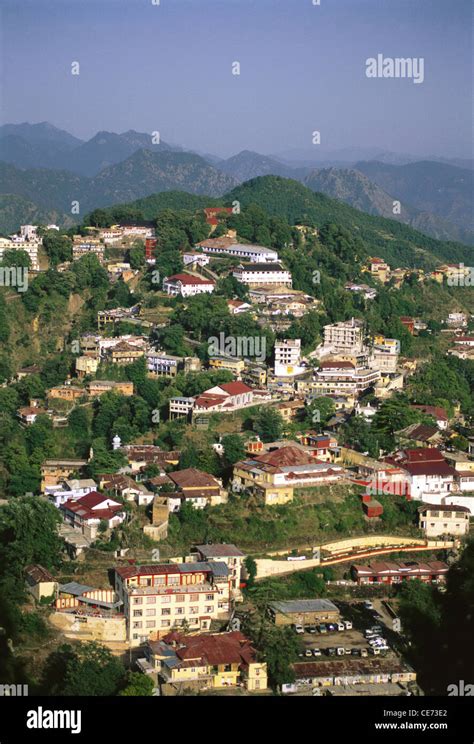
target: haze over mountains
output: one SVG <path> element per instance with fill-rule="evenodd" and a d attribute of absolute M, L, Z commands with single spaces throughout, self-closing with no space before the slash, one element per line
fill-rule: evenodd
<path fill-rule="evenodd" d="M 13 231 L 29 214 L 31 220 L 43 220 L 49 215 L 64 226 L 72 224 L 93 208 L 131 201 L 157 192 L 176 190 L 211 196 L 220 196 L 239 184 L 259 176 L 274 175 L 299 181 L 315 192 L 321 192 L 372 215 L 382 216 L 405 223 L 436 238 L 474 244 L 474 224 L 472 210 L 473 176 L 472 161 L 415 160 L 411 155 L 400 155 L 367 148 L 350 148 L 333 153 L 334 159 L 317 161 L 311 151 L 291 150 L 274 157 L 246 150 L 224 160 L 211 155 L 200 155 L 164 141 L 154 144 L 151 135 L 130 130 L 121 134 L 100 131 L 88 141 L 83 141 L 46 122 L 36 124 L 6 124 L 0 128 L 0 174 L 2 181 L 0 200 L 0 232 Z M 80 215 L 71 215 L 71 201 L 80 201 Z M 401 201 L 401 214 L 393 214 L 393 202 Z"/>

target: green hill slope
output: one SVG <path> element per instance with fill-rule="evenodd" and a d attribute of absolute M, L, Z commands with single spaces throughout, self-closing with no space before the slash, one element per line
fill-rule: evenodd
<path fill-rule="evenodd" d="M 474 257 L 474 249 L 460 243 L 440 241 L 425 235 L 404 224 L 381 217 L 369 215 L 323 194 L 313 192 L 302 184 L 292 180 L 274 176 L 265 176 L 248 181 L 225 195 L 225 204 L 238 200 L 243 208 L 255 203 L 270 214 L 285 219 L 291 224 L 306 223 L 318 226 L 331 222 L 356 232 L 366 244 L 368 252 L 383 257 L 395 266 L 404 265 L 408 267 L 431 266 L 439 259 L 454 262 L 462 261 L 468 266 Z"/>

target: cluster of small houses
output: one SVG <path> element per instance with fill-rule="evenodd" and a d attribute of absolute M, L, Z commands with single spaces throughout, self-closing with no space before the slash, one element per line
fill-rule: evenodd
<path fill-rule="evenodd" d="M 114 588 L 99 589 L 74 582 L 60 583 L 43 567 L 34 564 L 26 569 L 26 586 L 36 601 L 50 599 L 53 610 L 52 623 L 70 635 L 78 633 L 83 637 L 140 649 L 142 655 L 137 657 L 137 668 L 160 685 L 163 694 L 175 694 L 183 689 L 208 690 L 240 687 L 249 692 L 263 693 L 268 689 L 267 663 L 242 631 L 236 606 L 242 599 L 242 588 L 245 584 L 244 553 L 233 544 L 206 544 L 193 546 L 189 555 L 163 563 L 140 565 L 130 560 L 114 567 Z M 295 683 L 288 692 L 299 686 L 332 687 L 361 684 L 370 685 L 410 683 L 416 680 L 415 672 L 395 654 L 387 658 L 294 662 Z M 374 563 L 369 566 L 352 565 L 352 573 L 358 583 L 393 583 L 417 578 L 432 583 L 443 583 L 448 567 L 440 562 L 423 563 Z M 274 601 L 268 608 L 269 617 L 276 626 L 304 626 L 341 621 L 341 612 L 334 603 L 325 599 Z"/>
<path fill-rule="evenodd" d="M 213 354 L 207 368 L 230 370 L 235 380 L 212 387 L 195 396 L 170 398 L 168 418 L 184 418 L 204 427 L 213 413 L 229 413 L 260 404 L 275 406 L 287 424 L 302 414 L 307 406 L 322 396 L 333 399 L 335 413 L 321 431 L 317 424 L 292 440 L 263 443 L 257 436 L 246 440 L 246 457 L 234 465 L 229 487 L 235 493 L 252 493 L 270 508 L 312 494 L 314 489 L 338 483 L 362 485 L 361 508 L 367 520 L 377 520 L 384 512 L 376 494 L 394 494 L 421 501 L 418 523 L 426 538 L 467 535 L 474 508 L 474 438 L 470 439 L 468 453 L 451 451 L 452 422 L 462 420 L 458 408 L 451 420 L 444 409 L 434 406 L 412 406 L 431 418 L 432 424 L 414 424 L 396 433 L 398 450 L 378 461 L 338 443 L 337 428 L 353 414 L 372 420 L 378 404 L 361 405 L 359 397 L 371 389 L 379 401 L 402 389 L 406 379 L 416 368 L 416 362 L 400 358 L 400 341 L 380 336 L 367 339 L 363 321 L 354 318 L 325 326 L 323 342 L 305 359 L 299 339 L 277 339 L 271 367 L 251 354 Z M 240 630 L 229 625 L 226 632 L 212 633 L 213 621 L 232 620 L 235 603 L 241 599 L 244 554 L 233 545 L 197 545 L 186 558 L 142 567 L 130 562 L 116 566 L 114 589 L 99 589 L 70 582 L 62 586 L 41 566 L 28 567 L 26 580 L 35 599 L 54 595 L 55 612 L 69 619 L 71 632 L 87 628 L 93 637 L 145 648 L 138 667 L 176 689 L 182 686 L 217 688 L 239 685 L 254 693 L 268 688 L 266 664 Z M 89 460 L 67 459 L 46 460 L 42 465 L 41 493 L 63 513 L 62 533 L 71 555 L 76 557 L 105 531 L 114 529 L 127 520 L 126 500 L 151 508 L 151 519 L 143 531 L 156 542 L 167 537 L 169 514 L 180 510 L 185 502 L 200 510 L 226 503 L 229 493 L 218 478 L 194 468 L 178 469 L 180 453 L 148 444 L 123 445 L 116 435 L 111 446 L 125 454 L 127 465 L 115 473 L 104 473 L 91 480 L 83 475 Z M 250 313 L 277 331 L 320 304 L 315 298 L 292 289 L 292 274 L 282 265 L 277 252 L 266 247 L 239 243 L 231 230 L 225 237 L 207 239 L 183 255 L 184 272 L 161 279 L 164 293 L 184 298 L 214 291 L 218 277 L 208 264 L 230 256 L 239 262 L 231 274 L 248 287 L 249 301 L 228 300 L 230 314 Z M 64 403 L 76 404 L 90 401 L 111 390 L 128 397 L 134 394 L 133 382 L 94 379 L 102 363 L 122 366 L 144 357 L 151 379 L 200 371 L 202 362 L 196 357 L 179 357 L 151 347 L 147 336 L 130 334 L 112 337 L 107 333 L 119 322 L 153 327 L 136 307 L 99 311 L 97 333 L 84 333 L 76 343 L 76 378 L 49 389 L 44 400 L 34 399 L 17 411 L 20 422 L 29 427 L 39 414 L 51 417 L 54 426 L 67 426 Z M 300 679 L 309 678 L 315 686 L 414 680 L 414 673 L 398 660 L 360 659 L 349 670 L 345 661 L 295 664 Z M 103 229 L 91 228 L 87 237 L 74 236 L 73 260 L 92 253 L 104 264 L 105 247 L 143 239 L 147 263 L 154 264 L 157 240 L 151 223 L 135 223 Z M 430 582 L 444 581 L 447 565 L 428 563 L 420 564 L 377 563 L 352 566 L 353 581 L 363 584 L 391 583 L 417 577 Z M 451 353 L 469 359 L 474 352 L 474 338 L 464 334 L 469 317 L 459 312 L 448 315 L 445 329 L 454 335 Z M 19 235 L 0 242 L 0 257 L 9 248 L 26 249 L 36 270 L 40 243 L 35 226 L 23 226 Z M 380 258 L 372 258 L 364 270 L 379 282 L 402 282 L 412 270 L 392 269 Z M 428 276 L 418 272 L 420 281 L 466 277 L 465 267 L 443 266 Z M 128 264 L 106 264 L 110 276 L 129 280 L 135 275 Z M 348 283 L 345 289 L 373 300 L 378 290 L 365 284 Z M 427 328 L 421 319 L 402 317 L 401 322 L 412 335 Z M 217 225 L 221 208 L 206 209 L 206 218 L 211 229 Z M 38 365 L 21 368 L 18 379 L 40 372 Z M 293 620 L 296 613 L 287 608 L 273 616 Z M 150 478 L 145 471 L 151 465 L 158 466 L 158 474 Z M 320 619 L 328 609 L 320 604 L 313 611 Z M 220 440 L 213 446 L 220 456 L 224 452 Z"/>

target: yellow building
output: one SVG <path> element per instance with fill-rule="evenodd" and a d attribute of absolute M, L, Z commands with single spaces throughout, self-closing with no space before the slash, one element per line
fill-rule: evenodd
<path fill-rule="evenodd" d="M 75 364 L 77 374 L 80 379 L 86 376 L 90 375 L 94 375 L 97 371 L 99 364 L 99 360 L 89 356 L 84 356 L 77 357 Z"/>
<path fill-rule="evenodd" d="M 46 488 L 52 486 L 57 486 L 61 481 L 71 477 L 75 473 L 80 472 L 87 464 L 87 460 L 72 459 L 62 460 L 48 459 L 43 462 L 41 466 L 41 490 L 44 494 Z"/>
<path fill-rule="evenodd" d="M 58 399 L 70 401 L 74 401 L 86 395 L 86 391 L 82 388 L 76 385 L 62 385 L 51 388 L 47 393 L 47 399 Z"/>
<path fill-rule="evenodd" d="M 273 451 L 251 456 L 246 460 L 235 463 L 233 471 L 233 491 L 247 490 L 263 497 L 264 505 L 275 505 L 284 504 L 293 500 L 294 489 L 308 489 L 339 481 L 344 476 L 344 471 L 340 466 L 320 461 L 300 447 L 291 445 L 280 447 Z"/>
<path fill-rule="evenodd" d="M 371 275 L 379 281 L 385 283 L 389 280 L 390 274 L 390 267 L 384 260 L 377 257 L 373 257 L 375 258 L 370 259 L 370 271 Z"/>
<path fill-rule="evenodd" d="M 222 369 L 230 371 L 239 377 L 243 370 L 244 370 L 245 364 L 243 360 L 239 359 L 223 357 L 209 359 L 209 367 L 212 369 Z"/>
<path fill-rule="evenodd" d="M 143 356 L 145 352 L 143 348 L 139 348 L 125 341 L 121 341 L 114 346 L 107 349 L 106 354 L 107 361 L 113 364 L 124 365 L 132 364 L 135 360 Z"/>
<path fill-rule="evenodd" d="M 58 588 L 58 583 L 48 571 L 40 565 L 29 565 L 25 570 L 25 574 L 27 589 L 38 603 L 43 597 L 54 597 Z"/>
<path fill-rule="evenodd" d="M 313 625 L 327 622 L 332 623 L 340 621 L 340 612 L 337 606 L 332 602 L 326 599 L 305 599 L 301 600 L 292 600 L 275 602 L 269 605 L 269 609 L 270 615 L 274 623 L 278 626 L 295 624 L 308 625 Z"/>
<path fill-rule="evenodd" d="M 125 381 L 117 381 L 95 380 L 89 383 L 87 387 L 88 392 L 91 397 L 98 397 L 107 392 L 113 391 L 124 396 L 132 396 L 134 393 L 134 386 L 133 382 Z"/>
<path fill-rule="evenodd" d="M 267 367 L 247 363 L 244 370 L 242 377 L 243 381 L 250 385 L 255 387 L 260 388 L 265 386 L 267 381 Z"/>
<path fill-rule="evenodd" d="M 267 664 L 257 660 L 257 654 L 250 641 L 239 631 L 221 633 L 190 635 L 174 632 L 170 633 L 158 642 L 149 641 L 145 652 L 146 660 L 139 660 L 139 665 L 143 670 L 156 672 L 164 684 L 177 688 L 184 687 L 194 687 L 200 689 L 221 689 L 242 685 L 249 691 L 261 691 L 267 689 Z"/>

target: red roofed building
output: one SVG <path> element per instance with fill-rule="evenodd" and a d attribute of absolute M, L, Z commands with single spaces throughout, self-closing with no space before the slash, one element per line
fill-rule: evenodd
<path fill-rule="evenodd" d="M 406 480 L 409 485 L 410 498 L 425 501 L 432 503 L 432 499 L 437 497 L 444 498 L 457 488 L 455 482 L 456 470 L 449 465 L 443 455 L 438 449 L 430 447 L 400 450 L 384 460 L 401 468 L 406 474 Z"/>
<path fill-rule="evenodd" d="M 219 223 L 219 215 L 223 216 L 232 214 L 232 207 L 209 207 L 204 209 L 206 219 L 206 223 L 212 227 L 216 227 Z"/>
<path fill-rule="evenodd" d="M 182 470 L 171 472 L 167 476 L 169 481 L 173 483 L 177 489 L 176 493 L 167 494 L 167 502 L 169 510 L 174 512 L 179 511 L 183 503 L 189 503 L 195 508 L 201 509 L 207 506 L 213 506 L 226 503 L 228 494 L 222 486 L 222 482 L 210 474 L 194 468 L 187 468 Z"/>
<path fill-rule="evenodd" d="M 194 408 L 194 412 L 211 411 L 221 411 L 223 412 L 236 410 L 253 404 L 253 389 L 244 383 L 239 381 L 235 381 L 213 387 L 205 391 L 195 399 Z"/>
<path fill-rule="evenodd" d="M 351 572 L 354 579 L 358 584 L 388 584 L 401 583 L 408 580 L 417 579 L 426 583 L 439 583 L 445 581 L 445 577 L 448 571 L 448 565 L 440 561 L 434 561 L 423 563 L 412 562 L 402 563 L 398 563 L 387 561 L 381 561 L 372 563 L 368 565 L 361 565 L 355 564 L 351 566 Z"/>
<path fill-rule="evenodd" d="M 85 496 L 76 500 L 71 499 L 67 501 L 59 507 L 63 513 L 64 521 L 70 524 L 91 539 L 95 539 L 101 522 L 106 522 L 108 528 L 114 528 L 120 524 L 125 520 L 126 514 L 122 504 L 111 499 L 95 491 L 93 491 Z"/>
<path fill-rule="evenodd" d="M 236 491 L 243 490 L 248 490 L 262 496 L 265 504 L 270 505 L 283 504 L 293 500 L 295 489 L 306 489 L 316 487 L 340 480 L 344 477 L 344 471 L 342 467 L 321 461 L 298 447 L 289 445 L 263 454 L 252 456 L 245 460 L 235 463 L 233 471 L 233 486 Z"/>
<path fill-rule="evenodd" d="M 411 405 L 411 408 L 418 410 L 427 415 L 433 417 L 436 421 L 438 428 L 444 430 L 448 428 L 448 418 L 446 410 L 443 407 L 427 405 L 421 405 L 417 404 L 415 405 Z"/>
<path fill-rule="evenodd" d="M 149 641 L 145 652 L 147 660 L 140 660 L 143 671 L 157 672 L 162 681 L 178 690 L 186 686 L 211 689 L 243 686 L 250 691 L 267 689 L 267 665 L 257 659 L 257 653 L 250 640 L 239 631 L 211 634 L 186 635 L 175 631 L 168 634 L 160 641 Z"/>
<path fill-rule="evenodd" d="M 163 291 L 172 296 L 180 295 L 183 297 L 194 296 L 203 293 L 212 293 L 215 288 L 215 282 L 207 278 L 201 276 L 193 275 L 186 273 L 181 273 L 164 278 L 163 283 Z"/>
<path fill-rule="evenodd" d="M 400 321 L 405 327 L 409 332 L 412 336 L 414 334 L 414 330 L 415 322 L 414 318 L 406 316 L 402 316 L 401 318 L 400 316 Z"/>

